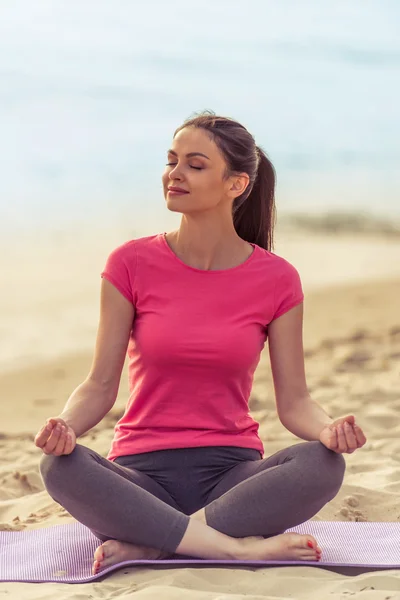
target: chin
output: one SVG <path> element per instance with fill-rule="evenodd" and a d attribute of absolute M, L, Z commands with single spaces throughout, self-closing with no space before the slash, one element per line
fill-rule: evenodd
<path fill-rule="evenodd" d="M 167 205 L 167 209 L 171 212 L 175 212 L 179 213 L 184 214 L 184 210 L 183 209 L 179 209 L 176 207 L 171 207 Z"/>
<path fill-rule="evenodd" d="M 181 213 L 185 212 L 185 208 L 184 204 L 181 199 L 174 198 L 166 199 L 166 203 L 167 209 L 173 212 L 177 212 Z"/>

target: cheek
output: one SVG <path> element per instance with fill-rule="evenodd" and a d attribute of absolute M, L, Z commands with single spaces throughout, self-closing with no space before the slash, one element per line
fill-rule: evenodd
<path fill-rule="evenodd" d="M 219 197 L 221 192 L 221 183 L 219 179 L 215 177 L 208 177 L 203 179 L 202 186 L 207 192 L 211 197 Z"/>
<path fill-rule="evenodd" d="M 164 187 L 166 187 L 168 183 L 169 179 L 168 172 L 166 171 L 164 171 L 162 175 L 162 182 Z"/>

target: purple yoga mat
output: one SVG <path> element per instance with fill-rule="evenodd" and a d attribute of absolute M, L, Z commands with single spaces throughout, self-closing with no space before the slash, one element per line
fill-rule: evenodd
<path fill-rule="evenodd" d="M 121 567 L 133 566 L 168 565 L 175 567 L 186 565 L 229 565 L 236 566 L 240 565 L 260 567 L 280 565 L 307 565 L 331 567 L 400 568 L 400 523 L 390 522 L 334 522 L 310 521 L 286 531 L 311 534 L 316 538 L 323 551 L 322 559 L 319 563 L 300 561 L 242 561 L 193 559 L 187 558 L 151 561 L 147 560 L 125 561 L 104 569 L 94 576 L 90 574 L 95 549 L 101 542 L 84 526 L 77 522 L 33 530 L 14 532 L 0 532 L 0 581 L 27 582 L 51 582 L 74 583 L 91 582 Z"/>

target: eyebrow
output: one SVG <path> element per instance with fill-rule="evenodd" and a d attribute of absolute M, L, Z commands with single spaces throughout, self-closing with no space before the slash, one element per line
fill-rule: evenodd
<path fill-rule="evenodd" d="M 209 160 L 211 160 L 205 154 L 198 152 L 193 152 L 186 154 L 187 159 L 188 158 L 196 156 L 201 156 Z M 168 154 L 171 154 L 175 156 L 178 156 L 176 152 L 170 149 L 168 150 Z"/>

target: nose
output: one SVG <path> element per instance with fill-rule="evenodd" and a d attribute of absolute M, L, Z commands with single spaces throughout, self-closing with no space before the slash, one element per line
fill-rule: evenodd
<path fill-rule="evenodd" d="M 169 172 L 169 178 L 172 180 L 181 180 L 180 167 L 178 162 L 174 167 L 173 166 Z"/>

